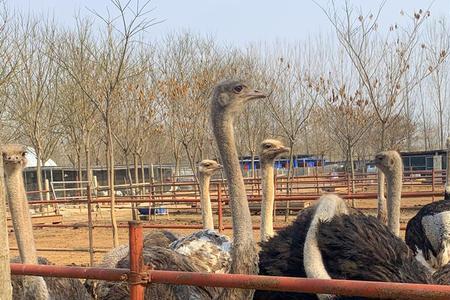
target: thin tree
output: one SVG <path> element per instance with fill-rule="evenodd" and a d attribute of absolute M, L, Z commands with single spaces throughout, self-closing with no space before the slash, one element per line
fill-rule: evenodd
<path fill-rule="evenodd" d="M 150 1 L 146 1 L 142 5 L 137 1 L 135 7 L 131 0 L 123 4 L 121 0 L 110 0 L 117 12 L 116 16 L 107 15 L 106 17 L 94 11 L 95 15 L 105 23 L 105 30 L 101 32 L 100 41 L 93 45 L 88 51 L 91 60 L 96 62 L 94 71 L 89 73 L 92 76 L 88 87 L 85 82 L 60 56 L 58 61 L 73 78 L 100 113 L 105 125 L 105 137 L 107 152 L 109 193 L 111 200 L 111 217 L 113 240 L 113 246 L 117 247 L 119 242 L 117 222 L 115 212 L 115 167 L 113 122 L 117 112 L 117 105 L 120 100 L 119 92 L 125 81 L 135 76 L 136 66 L 135 52 L 139 34 L 155 24 L 155 20 L 147 17 L 151 11 L 148 8 Z M 96 85 L 98 93 L 89 89 L 92 83 Z"/>

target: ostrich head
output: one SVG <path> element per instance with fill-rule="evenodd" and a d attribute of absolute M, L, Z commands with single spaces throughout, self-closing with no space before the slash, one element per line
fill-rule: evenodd
<path fill-rule="evenodd" d="M 222 165 L 213 160 L 212 160 L 204 159 L 206 160 L 202 160 L 198 165 L 198 169 L 199 173 L 204 174 L 202 175 L 207 175 L 211 176 L 214 172 L 222 168 Z"/>
<path fill-rule="evenodd" d="M 7 144 L 2 147 L 2 152 L 3 160 L 5 171 L 11 171 L 19 168 L 22 169 L 25 167 L 27 162 L 26 155 L 27 152 L 25 146 L 18 144 Z"/>
<path fill-rule="evenodd" d="M 375 155 L 374 164 L 384 173 L 392 173 L 399 170 L 401 167 L 402 160 L 400 154 L 396 151 L 390 150 L 392 151 L 383 151 Z M 401 168 L 400 171 L 402 171 Z"/>
<path fill-rule="evenodd" d="M 276 156 L 280 155 L 280 154 L 289 152 L 290 148 L 289 147 L 285 147 L 282 142 L 279 141 L 274 139 L 266 139 L 261 143 L 260 147 L 260 154 L 261 160 L 272 160 L 276 158 Z"/>
<path fill-rule="evenodd" d="M 222 111 L 230 113 L 240 111 L 247 101 L 254 99 L 266 98 L 266 95 L 262 92 L 252 88 L 242 81 L 240 80 L 227 80 L 218 84 L 215 88 L 213 92 L 212 101 L 212 108 L 213 112 Z"/>

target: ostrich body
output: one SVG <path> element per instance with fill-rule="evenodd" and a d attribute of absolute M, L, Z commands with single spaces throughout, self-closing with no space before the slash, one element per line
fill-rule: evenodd
<path fill-rule="evenodd" d="M 216 232 L 213 230 L 205 229 L 179 239 L 170 244 L 170 248 L 183 255 L 188 257 L 198 266 L 210 273 L 229 273 L 231 258 L 230 254 L 232 247 L 229 238 Z"/>
<path fill-rule="evenodd" d="M 260 238 L 262 242 L 266 241 L 274 235 L 273 228 L 273 213 L 275 193 L 274 180 L 274 168 L 273 166 L 275 158 L 280 154 L 288 152 L 290 149 L 284 146 L 279 140 L 268 139 L 261 142 L 260 155 L 260 160 L 262 175 L 261 174 L 262 182 L 262 191 L 261 214 Z"/>
<path fill-rule="evenodd" d="M 8 196 L 8 200 L 11 216 L 20 256 L 20 262 L 30 264 L 50 264 L 45 258 L 38 258 L 35 243 L 30 213 L 23 180 L 23 169 L 26 165 L 26 149 L 23 145 L 10 144 L 2 146 L 2 151 L 5 175 L 5 183 Z M 12 276 L 13 294 L 13 299 L 37 299 L 41 300 L 54 299 L 66 299 L 70 298 L 83 299 L 91 299 L 80 281 L 75 279 L 67 279 L 46 277 L 46 278 L 34 276 Z"/>
<path fill-rule="evenodd" d="M 161 270 L 177 271 L 196 272 L 205 272 L 207 271 L 193 264 L 189 258 L 170 249 L 155 246 L 155 247 L 144 248 L 143 252 L 144 264 L 152 269 Z M 219 293 L 219 289 L 210 287 L 201 287 L 181 285 L 159 284 L 154 283 L 146 286 L 144 299 L 167 299 L 186 300 L 213 299 Z M 129 299 L 129 292 L 128 283 L 124 282 L 104 282 L 102 290 L 99 290 L 98 299 L 111 300 L 125 300 Z M 117 268 L 129 268 L 129 257 L 127 256 L 118 261 Z"/>
<path fill-rule="evenodd" d="M 381 223 L 376 218 L 364 215 L 357 210 L 346 207 L 342 199 L 335 195 L 323 195 L 315 206 L 302 211 L 295 222 L 267 242 L 261 244 L 260 261 L 260 275 L 296 276 L 300 277 L 344 279 L 418 283 L 427 283 L 432 282 L 430 272 L 420 263 L 416 260 L 412 252 L 407 246 L 397 235 L 399 231 L 399 220 L 400 194 L 395 192 L 401 182 L 390 180 L 388 184 L 387 214 L 388 220 L 388 227 Z M 316 295 L 296 293 L 273 292 L 257 291 L 254 299 L 317 299 Z M 394 169 L 398 162 L 383 154 L 376 157 L 376 166 L 393 176 L 398 176 Z M 319 295 L 320 298 L 327 298 L 329 295 Z"/>
<path fill-rule="evenodd" d="M 213 160 L 209 160 L 205 159 L 200 162 L 198 166 L 198 174 L 200 189 L 200 196 L 202 219 L 203 229 L 215 230 L 214 229 L 213 215 L 212 211 L 209 188 L 211 177 L 215 171 L 219 170 L 222 166 Z"/>
<path fill-rule="evenodd" d="M 144 249 L 150 247 L 157 246 L 161 247 L 168 248 L 171 243 L 177 240 L 177 236 L 175 236 L 172 232 L 165 230 L 157 231 L 153 231 L 145 235 L 143 241 L 143 245 Z M 129 253 L 129 245 L 124 244 L 112 249 L 103 256 L 102 261 L 97 267 L 102 268 L 117 268 L 120 261 L 128 257 Z M 108 295 L 110 287 L 114 285 L 105 281 L 87 280 L 84 285 L 91 295 L 100 299 L 108 299 L 104 298 Z"/>

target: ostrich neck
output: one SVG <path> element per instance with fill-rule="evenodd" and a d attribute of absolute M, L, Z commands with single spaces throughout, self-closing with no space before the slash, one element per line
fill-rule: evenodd
<path fill-rule="evenodd" d="M 388 196 L 388 227 L 395 235 L 400 236 L 400 211 L 401 203 L 402 181 L 402 171 L 400 167 L 399 170 L 395 170 L 386 174 L 387 178 Z"/>
<path fill-rule="evenodd" d="M 29 213 L 29 207 L 24 186 L 22 174 L 22 169 L 17 168 L 5 176 L 5 181 L 8 194 L 8 201 L 15 235 L 22 263 L 26 263 L 37 264 L 37 256 L 32 228 L 31 217 Z"/>
<path fill-rule="evenodd" d="M 380 222 L 386 225 L 387 221 L 387 206 L 385 194 L 385 177 L 384 173 L 380 170 L 378 170 L 378 183 L 377 187 L 378 191 L 377 190 L 378 195 L 377 202 L 378 202 L 377 209 L 377 217 Z"/>
<path fill-rule="evenodd" d="M 239 164 L 238 156 L 235 144 L 232 117 L 226 114 L 213 114 L 213 128 L 218 147 L 223 163 L 228 185 L 233 228 L 233 247 L 232 254 L 231 273 L 254 274 L 258 274 L 258 256 L 256 246 L 253 239 L 252 223 L 243 178 Z M 222 299 L 252 299 L 254 291 L 241 289 L 224 289 L 219 298 Z"/>
<path fill-rule="evenodd" d="M 200 195 L 202 219 L 203 228 L 206 229 L 214 230 L 213 216 L 212 212 L 210 196 L 209 188 L 211 176 L 205 174 L 199 173 Z"/>
<path fill-rule="evenodd" d="M 261 159 L 262 183 L 262 192 L 261 215 L 261 241 L 266 241 L 274 235 L 273 228 L 273 218 L 274 194 L 274 175 L 273 160 L 269 160 Z"/>
<path fill-rule="evenodd" d="M 30 213 L 29 212 L 29 207 L 24 186 L 23 177 L 21 168 L 16 168 L 9 171 L 5 177 L 5 182 L 8 195 L 8 202 L 15 235 L 22 263 L 33 264 L 38 264 L 37 254 L 36 250 Z M 26 299 L 43 300 L 49 299 L 49 295 L 46 283 L 42 277 L 30 276 L 25 276 L 24 286 Z"/>

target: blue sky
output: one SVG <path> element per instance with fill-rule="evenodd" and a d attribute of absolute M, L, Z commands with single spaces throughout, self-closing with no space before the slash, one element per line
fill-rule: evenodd
<path fill-rule="evenodd" d="M 265 41 L 269 42 L 278 40 L 292 42 L 305 39 L 309 36 L 313 36 L 319 33 L 330 33 L 330 25 L 320 8 L 311 0 L 240 0 L 153 0 L 150 5 L 155 8 L 151 16 L 165 21 L 151 29 L 148 33 L 150 38 L 159 37 L 171 32 L 187 30 L 197 33 L 212 35 L 219 41 L 227 44 L 244 45 L 249 43 Z M 57 21 L 70 27 L 74 22 L 73 17 L 79 10 L 82 15 L 93 15 L 86 9 L 88 7 L 104 14 L 107 6 L 111 7 L 110 0 L 15 0 L 10 2 L 11 7 L 25 13 L 29 12 L 53 15 Z M 437 0 L 433 1 L 425 0 L 391 0 L 385 5 L 380 23 L 386 26 L 400 20 L 399 13 L 402 9 L 406 12 L 427 8 L 432 3 L 431 13 L 433 17 L 444 16 L 450 17 L 450 0 Z M 354 0 L 349 3 L 362 8 L 364 12 L 376 9 L 381 1 L 367 0 Z M 325 6 L 328 0 L 316 0 Z M 338 5 L 344 1 L 335 0 Z"/>

